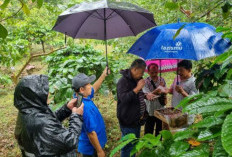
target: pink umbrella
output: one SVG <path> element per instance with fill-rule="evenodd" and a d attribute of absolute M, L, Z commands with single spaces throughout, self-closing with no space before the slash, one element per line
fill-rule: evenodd
<path fill-rule="evenodd" d="M 176 59 L 158 59 L 154 60 L 146 60 L 146 62 L 147 66 L 152 63 L 154 63 L 158 65 L 159 67 L 159 72 L 164 73 L 162 72 L 167 72 L 176 71 L 177 69 L 178 60 Z"/>

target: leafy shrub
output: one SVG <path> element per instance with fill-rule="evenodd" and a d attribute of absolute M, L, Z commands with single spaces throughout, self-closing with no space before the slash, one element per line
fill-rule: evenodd
<path fill-rule="evenodd" d="M 94 74 L 98 79 L 106 66 L 105 56 L 104 58 L 103 52 L 96 50 L 89 45 L 82 46 L 78 45 L 73 45 L 66 47 L 68 48 L 59 51 L 47 57 L 45 60 L 48 64 L 48 74 L 50 81 L 50 91 L 53 100 L 51 104 L 59 104 L 54 108 L 56 108 L 68 101 L 72 97 L 73 91 L 71 88 L 71 82 L 73 77 L 79 73 L 85 73 L 86 75 L 90 75 Z M 124 68 L 128 64 L 127 60 L 118 59 L 121 57 L 116 55 L 109 56 L 109 67 L 111 70 L 111 74 L 107 77 L 102 86 L 100 92 L 106 95 L 109 91 L 116 95 L 116 83 L 120 76 L 119 70 Z"/>
<path fill-rule="evenodd" d="M 9 76 L 0 74 L 0 85 L 8 85 L 12 83 L 11 78 Z"/>

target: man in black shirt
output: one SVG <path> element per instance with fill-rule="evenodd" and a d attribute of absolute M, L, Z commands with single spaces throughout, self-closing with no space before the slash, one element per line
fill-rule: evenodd
<path fill-rule="evenodd" d="M 131 65 L 130 69 L 126 69 L 121 71 L 122 76 L 118 82 L 117 85 L 117 97 L 118 101 L 117 106 L 117 117 L 119 121 L 122 134 L 122 136 L 124 136 L 128 134 L 133 133 L 139 138 L 140 134 L 141 125 L 144 124 L 144 116 L 146 112 L 146 105 L 144 101 L 144 92 L 143 94 L 142 89 L 145 85 L 145 81 L 142 77 L 144 73 L 146 66 L 146 64 L 144 60 L 140 59 L 136 59 Z M 126 145 L 121 151 L 121 157 L 128 157 L 130 156 L 130 152 L 134 146 L 131 144 Z"/>

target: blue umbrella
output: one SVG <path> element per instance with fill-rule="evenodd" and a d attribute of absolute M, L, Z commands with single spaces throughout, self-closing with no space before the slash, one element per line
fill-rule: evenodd
<path fill-rule="evenodd" d="M 128 53 L 134 54 L 141 57 L 146 60 L 153 59 L 180 59 L 195 60 L 199 60 L 210 57 L 219 55 L 226 51 L 231 45 L 230 41 L 221 37 L 223 33 L 217 33 L 214 27 L 208 24 L 204 23 L 182 23 L 178 22 L 180 23 L 175 23 L 163 25 L 156 27 L 152 29 L 147 32 L 136 41 L 129 50 Z M 181 27 L 183 27 L 178 35 L 175 39 L 173 38 L 176 33 Z"/>

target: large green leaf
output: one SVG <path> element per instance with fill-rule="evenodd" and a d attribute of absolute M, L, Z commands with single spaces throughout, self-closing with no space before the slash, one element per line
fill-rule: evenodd
<path fill-rule="evenodd" d="M 154 135 L 150 134 L 146 134 L 146 135 L 143 136 L 145 137 L 141 138 L 147 141 L 153 145 L 154 146 L 156 146 L 160 144 L 161 142 L 160 141 L 161 135 L 158 135 L 156 138 Z"/>
<path fill-rule="evenodd" d="M 230 28 L 226 27 L 224 27 L 220 26 L 216 28 L 216 32 L 230 31 Z"/>
<path fill-rule="evenodd" d="M 213 157 L 229 157 L 228 153 L 226 152 L 222 145 L 221 138 L 219 138 L 215 144 L 214 146 L 213 153 Z"/>
<path fill-rule="evenodd" d="M 170 142 L 169 146 L 170 145 L 169 147 L 165 146 L 167 147 L 160 146 L 162 147 L 157 147 L 155 150 L 155 152 L 157 156 L 158 157 L 171 157 L 171 156 L 168 150 L 170 149 L 171 144 L 175 143 L 172 141 L 174 140 L 164 140 L 169 142 L 168 143 Z M 146 156 L 149 157 L 151 156 Z M 153 157 L 152 155 L 151 157 Z"/>
<path fill-rule="evenodd" d="M 167 130 L 162 130 L 161 132 L 162 138 L 166 140 L 169 139 L 173 139 L 173 136 L 171 132 Z"/>
<path fill-rule="evenodd" d="M 8 32 L 4 26 L 0 24 L 0 38 L 6 39 L 5 38 L 7 37 L 8 33 Z"/>
<path fill-rule="evenodd" d="M 136 139 L 136 138 L 135 134 L 129 133 L 131 134 L 128 134 L 122 137 L 120 141 L 119 142 L 125 141 L 129 139 Z"/>
<path fill-rule="evenodd" d="M 214 75 L 217 80 L 221 78 L 226 72 L 227 74 L 228 69 L 217 69 L 214 73 Z"/>
<path fill-rule="evenodd" d="M 179 157 L 209 157 L 209 146 L 205 144 L 203 144 L 195 148 L 193 149 L 195 150 L 189 151 L 188 151 L 185 153 L 180 155 Z"/>
<path fill-rule="evenodd" d="M 140 155 L 138 156 L 141 157 L 160 157 L 160 155 L 156 155 L 158 154 L 153 150 L 149 150 L 145 149 L 147 150 L 142 151 Z"/>
<path fill-rule="evenodd" d="M 226 32 L 228 33 L 224 33 L 222 36 L 223 38 L 227 38 L 232 39 L 232 32 Z"/>
<path fill-rule="evenodd" d="M 130 156 L 132 156 L 136 153 L 140 151 L 144 146 L 148 144 L 147 142 L 142 141 L 138 141 L 132 150 L 131 149 Z"/>
<path fill-rule="evenodd" d="M 185 24 L 181 26 L 177 31 L 173 37 L 173 40 L 175 40 L 178 35 L 179 35 L 181 31 L 185 26 L 187 24 Z"/>
<path fill-rule="evenodd" d="M 226 118 L 222 126 L 222 134 L 221 136 L 222 144 L 227 153 L 232 156 L 232 148 L 231 150 L 232 146 L 232 113 L 230 113 Z"/>
<path fill-rule="evenodd" d="M 175 108 L 177 109 L 181 107 L 184 108 L 192 101 L 195 101 L 193 100 L 198 99 L 202 97 L 204 95 L 201 93 L 199 94 L 193 95 L 186 97 L 183 99 L 181 101 Z"/>
<path fill-rule="evenodd" d="M 229 97 L 227 98 L 232 97 L 232 81 L 231 80 L 227 80 L 226 82 L 227 83 L 221 86 L 220 87 L 218 90 L 219 91 L 219 95 L 222 97 Z"/>
<path fill-rule="evenodd" d="M 110 157 L 114 157 L 113 156 L 116 152 L 120 150 L 125 146 L 131 142 L 135 140 L 133 139 L 129 139 L 121 143 L 116 147 L 114 148 L 110 154 Z"/>
<path fill-rule="evenodd" d="M 216 63 L 224 61 L 225 59 L 229 57 L 232 53 L 232 51 L 227 51 L 229 52 L 226 52 L 218 56 L 211 65 L 211 67 L 214 67 L 212 66 L 216 64 Z"/>
<path fill-rule="evenodd" d="M 221 66 L 221 69 L 225 68 L 228 64 L 232 63 L 232 55 L 230 56 L 225 60 Z"/>
<path fill-rule="evenodd" d="M 232 69 L 230 69 L 227 73 L 226 79 L 228 79 L 232 80 Z"/>
<path fill-rule="evenodd" d="M 204 128 L 208 128 L 213 126 L 222 124 L 224 121 L 221 117 L 210 116 L 203 119 L 203 120 L 191 126 L 191 127 Z"/>
<path fill-rule="evenodd" d="M 224 98 L 216 97 L 205 96 L 199 100 L 192 103 L 184 108 L 183 111 L 192 114 L 210 113 L 222 111 L 226 111 L 232 109 L 232 100 Z"/>
<path fill-rule="evenodd" d="M 193 131 L 188 129 L 188 130 L 177 132 L 174 136 L 174 141 L 179 141 L 184 139 L 188 139 L 188 138 L 192 137 L 192 136 L 194 132 Z"/>
<path fill-rule="evenodd" d="M 5 0 L 4 2 L 0 7 L 2 10 L 6 8 L 8 5 L 10 1 L 11 0 Z"/>
<path fill-rule="evenodd" d="M 188 150 L 189 146 L 190 145 L 186 142 L 180 141 L 176 141 L 178 142 L 173 143 L 170 148 L 169 151 L 172 156 L 176 156 L 180 155 L 186 151 Z"/>
<path fill-rule="evenodd" d="M 201 131 L 197 139 L 199 141 L 203 141 L 210 140 L 217 137 L 221 135 L 221 132 L 216 133 L 212 133 L 212 132 L 208 130 L 203 130 L 205 131 Z"/>

